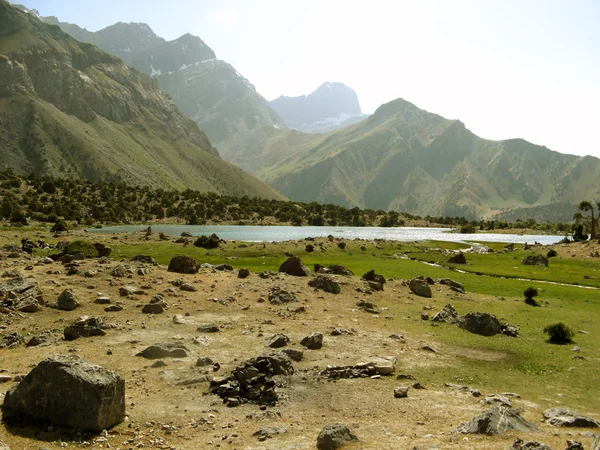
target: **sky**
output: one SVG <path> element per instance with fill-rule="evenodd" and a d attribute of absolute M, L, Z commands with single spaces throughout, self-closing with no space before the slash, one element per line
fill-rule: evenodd
<path fill-rule="evenodd" d="M 158 35 L 170 40 L 188 32 L 201 38 L 214 50 L 218 58 L 230 62 L 268 101 L 282 95 L 294 96 L 308 94 L 327 81 L 345 83 L 357 92 L 364 113 L 372 113 L 382 104 L 401 97 L 421 108 L 451 119 L 459 119 L 475 134 L 488 139 L 505 139 L 519 137 L 564 153 L 600 156 L 600 143 L 597 137 L 600 128 L 600 0 L 362 0 L 19 0 L 25 6 L 95 31 L 119 21 L 148 23 Z"/>

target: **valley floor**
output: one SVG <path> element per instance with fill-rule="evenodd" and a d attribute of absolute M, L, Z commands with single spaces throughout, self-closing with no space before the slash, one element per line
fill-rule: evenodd
<path fill-rule="evenodd" d="M 347 449 L 508 449 L 517 438 L 542 442 L 554 449 L 563 449 L 570 438 L 589 448 L 598 429 L 558 428 L 545 423 L 541 412 L 550 407 L 565 407 L 600 420 L 600 395 L 597 385 L 600 356 L 600 245 L 596 243 L 554 245 L 558 253 L 547 268 L 520 265 L 521 258 L 530 253 L 547 253 L 546 247 L 504 253 L 502 245 L 495 244 L 495 253 L 482 255 L 466 253 L 465 273 L 422 263 L 429 260 L 453 268 L 445 261 L 456 251 L 467 249 L 462 244 L 434 242 L 417 243 L 349 241 L 343 250 L 338 239 L 264 244 L 226 243 L 211 251 L 133 233 L 110 236 L 73 232 L 55 237 L 46 231 L 0 232 L 0 273 L 15 270 L 38 281 L 48 305 L 67 287 L 73 290 L 82 305 L 71 312 L 45 307 L 38 313 L 21 313 L 3 306 L 0 313 L 0 326 L 3 337 L 17 332 L 25 342 L 45 331 L 52 338 L 47 346 L 0 348 L 0 367 L 9 380 L 24 374 L 50 354 L 74 354 L 118 373 L 126 382 L 127 421 L 108 431 L 108 437 L 82 434 L 63 429 L 2 423 L 0 437 L 12 450 L 40 448 L 281 449 L 314 449 L 318 433 L 327 423 L 346 423 L 360 439 Z M 208 390 L 211 377 L 226 375 L 246 360 L 271 351 L 267 342 L 279 332 L 291 338 L 288 347 L 303 351 L 303 360 L 293 363 L 294 375 L 277 378 L 278 404 L 263 410 L 253 403 L 230 408 Z M 23 236 L 52 243 L 82 239 L 98 240 L 113 248 L 110 260 L 88 259 L 75 262 L 76 273 L 69 275 L 63 264 L 37 262 L 52 250 L 30 255 L 1 250 L 8 243 L 18 244 Z M 492 394 L 505 394 L 526 419 L 540 427 L 540 432 L 509 432 L 495 436 L 458 433 L 455 428 L 491 407 L 485 400 Z M 308 286 L 309 278 L 276 273 L 263 279 L 257 273 L 268 270 L 276 271 L 289 253 L 300 256 L 306 264 L 342 264 L 358 276 L 334 276 L 341 286 L 341 294 L 326 293 Z M 433 324 L 430 318 L 449 303 L 462 315 L 476 310 L 491 313 L 521 328 L 519 337 L 475 335 L 448 323 Z M 393 357 L 396 361 L 394 375 L 332 381 L 323 374 L 329 365 L 353 365 L 373 357 Z M 101 316 L 116 327 L 102 337 L 82 338 L 68 342 L 61 337 L 64 327 L 82 316 Z M 153 367 L 153 361 L 134 356 L 150 344 L 181 341 L 189 350 L 188 358 L 164 358 L 165 367 Z M 178 254 L 191 254 L 199 263 L 232 264 L 234 271 L 203 268 L 196 274 L 186 275 L 166 271 L 170 258 Z M 463 284 L 466 292 L 461 294 L 438 282 L 432 285 L 433 298 L 418 297 L 407 286 L 406 280 L 419 275 L 435 279 L 450 278 Z M 548 345 L 542 328 L 561 320 L 578 331 L 573 345 Z M 569 278 L 573 284 L 589 287 L 551 285 L 531 281 L 481 276 L 487 272 L 537 280 Z M 267 299 L 275 286 L 295 294 L 299 302 L 273 306 Z M 169 307 L 161 314 L 145 314 L 140 310 L 155 294 L 162 294 Z M 372 268 L 387 278 L 383 291 L 372 290 L 360 276 Z M 299 342 L 312 331 L 324 334 L 322 349 L 306 350 Z M 528 285 L 539 288 L 540 309 L 525 305 L 522 293 Z M 284 427 L 285 432 L 262 441 L 253 433 L 264 427 Z M 105 312 L 105 306 L 94 302 L 99 295 L 124 308 L 117 312 Z M 394 398 L 394 387 L 421 384 L 425 389 L 409 388 L 408 398 Z M 199 357 L 209 357 L 220 365 L 217 371 L 195 366 Z M 153 256 L 159 265 L 131 262 L 135 254 Z M 216 324 L 221 331 L 207 334 L 196 330 L 203 324 Z M 483 393 L 480 397 L 446 384 L 468 386 Z M 139 293 L 122 297 L 119 288 L 134 286 Z M 239 279 L 236 271 L 244 266 L 251 270 L 249 278 Z M 195 291 L 181 291 L 177 278 L 194 287 Z M 362 301 L 374 304 L 369 313 L 357 304 Z M 115 276 L 114 267 L 124 266 L 126 276 Z M 16 382 L 8 381 L 0 386 L 2 395 Z M 307 254 L 305 244 L 312 244 L 316 250 Z M 335 328 L 343 331 L 341 335 L 331 335 Z"/>

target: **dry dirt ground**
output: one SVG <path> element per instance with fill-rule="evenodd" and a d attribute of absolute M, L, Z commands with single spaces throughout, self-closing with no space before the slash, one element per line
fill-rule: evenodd
<path fill-rule="evenodd" d="M 62 429 L 0 426 L 0 439 L 14 449 L 101 448 L 125 449 L 146 448 L 175 449 L 315 449 L 316 436 L 325 424 L 339 422 L 348 425 L 361 440 L 345 449 L 507 449 L 517 437 L 541 441 L 555 449 L 563 449 L 569 433 L 540 423 L 541 409 L 525 395 L 513 404 L 525 409 L 524 417 L 540 426 L 543 433 L 510 433 L 497 437 L 456 434 L 453 429 L 487 409 L 488 405 L 480 398 L 439 385 L 430 385 L 422 390 L 410 389 L 408 398 L 396 399 L 393 394 L 394 387 L 415 381 L 397 380 L 395 375 L 421 369 L 448 372 L 448 381 L 453 383 L 452 364 L 459 353 L 475 359 L 502 359 L 504 354 L 447 347 L 429 337 L 426 323 L 421 334 L 410 335 L 396 324 L 421 317 L 406 317 L 406 306 L 416 300 L 400 279 L 386 283 L 384 291 L 365 295 L 365 282 L 357 277 L 337 276 L 343 287 L 339 296 L 308 288 L 306 279 L 282 274 L 263 280 L 254 273 L 241 281 L 234 272 L 214 272 L 207 268 L 192 276 L 168 272 L 166 266 L 149 266 L 147 275 L 137 275 L 138 264 L 127 262 L 133 273 L 118 279 L 109 274 L 118 261 L 101 264 L 96 260 L 83 260 L 79 271 L 94 270 L 94 277 L 68 276 L 60 263 L 36 265 L 37 257 L 22 257 L 0 260 L 0 272 L 15 269 L 38 280 L 47 302 L 52 303 L 63 289 L 73 288 L 82 306 L 70 312 L 48 308 L 34 314 L 7 312 L 0 314 L 1 334 L 19 332 L 27 340 L 45 330 L 53 330 L 58 339 L 53 345 L 0 349 L 0 375 L 26 375 L 41 359 L 54 354 L 74 354 L 116 372 L 126 380 L 127 421 L 109 431 L 108 437 L 78 435 Z M 279 381 L 280 402 L 264 411 L 252 403 L 229 409 L 216 395 L 207 394 L 208 381 L 181 387 L 178 383 L 206 373 L 210 376 L 227 374 L 238 364 L 266 352 L 270 336 L 283 332 L 291 338 L 290 348 L 304 350 L 304 360 L 294 363 L 295 375 Z M 395 356 L 398 361 L 395 374 L 389 377 L 327 381 L 317 374 L 329 365 L 355 364 L 370 356 Z M 62 339 L 63 327 L 83 315 L 104 317 L 107 322 L 117 325 L 103 337 L 83 338 L 69 342 Z M 134 355 L 150 344 L 180 340 L 190 349 L 191 357 L 180 359 L 164 359 L 166 367 L 151 368 L 153 362 Z M 279 306 L 257 300 L 266 297 L 274 285 L 295 293 L 300 302 Z M 163 293 L 169 306 L 163 315 L 142 314 L 141 306 L 157 293 Z M 307 351 L 299 345 L 300 340 L 314 330 L 325 334 L 323 349 Z M 259 427 L 284 426 L 287 431 L 261 442 L 253 434 Z M 194 366 L 198 357 L 209 356 L 222 366 L 215 374 Z M 457 295 L 445 286 L 436 285 L 436 305 L 443 306 Z M 108 313 L 94 299 L 103 294 L 124 308 L 119 312 Z M 361 298 L 378 305 L 381 314 L 368 314 L 355 306 Z M 199 289 L 195 292 L 183 292 L 170 283 L 179 277 Z M 121 298 L 119 287 L 139 286 L 145 294 Z M 197 326 L 208 323 L 220 325 L 220 333 L 198 334 Z M 334 327 L 354 331 L 351 335 L 330 336 Z M 13 380 L 0 385 L 0 397 L 14 384 Z M 588 445 L 592 440 L 578 435 L 574 438 Z M 4 235 L 1 243 L 15 239 L 11 233 Z M 425 344 L 435 348 L 437 354 L 422 349 Z M 466 293 L 477 301 L 479 296 Z M 389 337 L 395 333 L 403 339 Z"/>

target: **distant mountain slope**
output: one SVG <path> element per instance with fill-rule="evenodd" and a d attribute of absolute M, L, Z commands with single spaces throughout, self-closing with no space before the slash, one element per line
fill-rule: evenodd
<path fill-rule="evenodd" d="M 95 32 L 90 32 L 76 25 L 61 22 L 55 17 L 41 17 L 43 21 L 57 25 L 77 39 L 86 42 L 93 43 L 105 51 L 121 58 L 128 65 L 145 74 L 158 79 L 161 89 L 168 94 L 182 111 L 197 122 L 218 149 L 222 157 L 252 173 L 262 167 L 261 156 L 268 134 L 287 127 L 253 86 L 229 64 L 217 59 L 213 51 L 198 37 L 186 34 L 170 42 L 158 37 L 146 23 L 118 23 Z"/>
<path fill-rule="evenodd" d="M 289 128 L 309 133 L 323 133 L 358 122 L 366 117 L 361 110 L 358 98 L 354 90 L 342 83 L 334 83 L 326 82 L 310 94 L 296 97 L 281 96 L 273 101 L 269 102 L 274 111 L 279 114 Z"/>
<path fill-rule="evenodd" d="M 445 216 L 486 217 L 502 209 L 529 207 L 560 202 L 575 204 L 583 199 L 600 197 L 600 160 L 593 157 L 583 157 L 561 154 L 519 139 L 500 141 L 489 141 L 474 135 L 459 121 L 452 121 L 422 110 L 401 98 L 381 106 L 371 117 L 357 124 L 326 135 L 314 135 L 282 133 L 270 139 L 264 158 L 270 165 L 259 174 L 266 182 L 293 200 L 322 202 L 379 209 L 393 209 L 419 215 Z M 280 154 L 288 155 L 281 160 Z"/>
<path fill-rule="evenodd" d="M 190 188 L 232 195 L 253 195 L 270 198 L 282 198 L 277 193 L 240 169 L 222 160 L 206 136 L 195 123 L 180 112 L 172 101 L 159 90 L 157 81 L 127 67 L 121 60 L 102 51 L 93 45 L 76 41 L 58 27 L 44 24 L 33 13 L 26 13 L 0 0 L 0 162 L 20 173 L 46 174 L 94 180 L 117 180 L 156 187 Z"/>

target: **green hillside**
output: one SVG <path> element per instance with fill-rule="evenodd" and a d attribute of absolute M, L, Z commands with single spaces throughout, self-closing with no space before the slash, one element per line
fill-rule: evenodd
<path fill-rule="evenodd" d="M 380 107 L 371 117 L 353 126 L 325 135 L 309 135 L 285 131 L 269 140 L 264 157 L 267 165 L 259 174 L 267 183 L 291 199 L 299 201 L 314 201 L 377 209 L 394 209 L 413 214 L 439 216 L 490 217 L 503 210 L 560 203 L 576 204 L 583 198 L 600 198 L 600 159 L 561 154 L 519 139 L 500 141 L 485 140 L 475 135 L 459 121 L 452 121 L 420 109 L 405 100 L 398 99 Z"/>
<path fill-rule="evenodd" d="M 93 45 L 76 41 L 56 26 L 44 24 L 34 16 L 11 6 L 4 0 L 0 0 L 0 153 L 2 165 L 23 174 L 29 173 L 88 179 L 93 181 L 111 180 L 155 187 L 188 188 L 230 195 L 250 195 L 271 198 L 283 197 L 237 167 L 223 161 L 206 136 L 195 123 L 180 112 L 172 101 L 159 90 L 158 82 L 126 66 L 121 60 L 102 51 Z"/>

